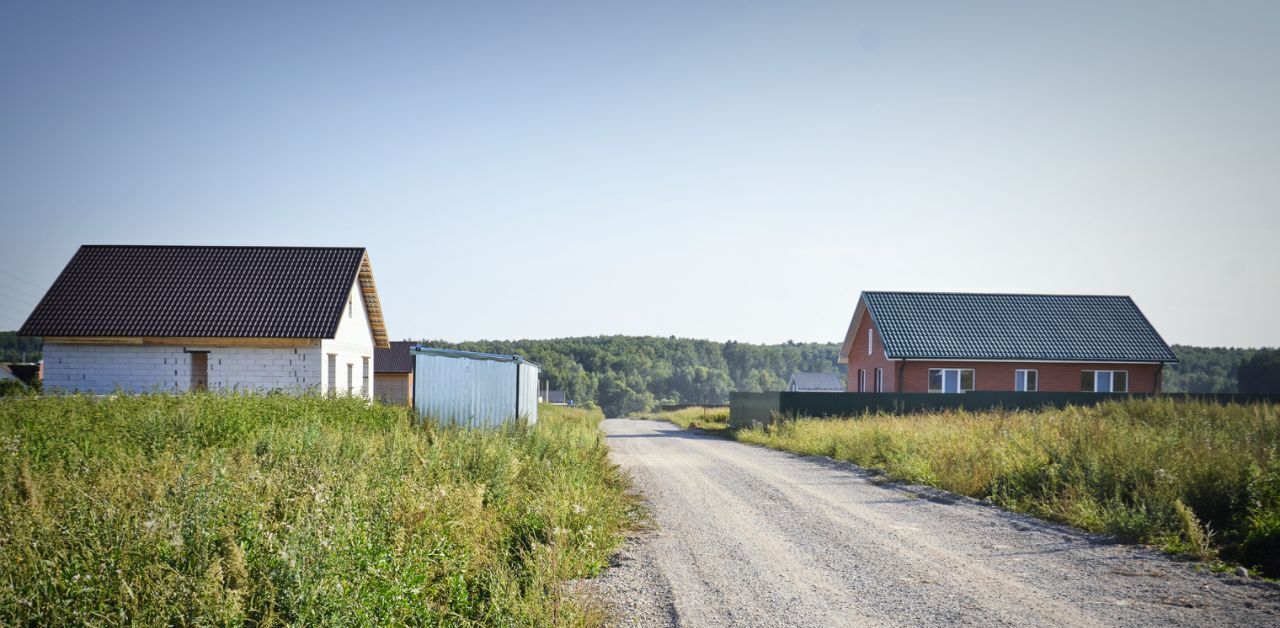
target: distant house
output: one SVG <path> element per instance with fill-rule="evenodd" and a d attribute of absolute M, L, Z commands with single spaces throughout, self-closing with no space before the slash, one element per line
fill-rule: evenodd
<path fill-rule="evenodd" d="M 25 383 L 18 376 L 13 373 L 8 364 L 0 363 L 0 383 L 11 381 L 17 383 L 21 388 L 25 388 Z"/>
<path fill-rule="evenodd" d="M 387 338 L 369 258 L 365 248 L 222 246 L 81 246 L 19 331 L 22 336 L 44 336 L 44 389 L 95 393 L 205 390 L 312 391 L 340 395 L 373 397 L 374 347 L 387 347 Z"/>
<path fill-rule="evenodd" d="M 838 374 L 821 372 L 794 372 L 790 378 L 787 390 L 798 392 L 840 392 L 844 390 L 844 385 Z"/>
<path fill-rule="evenodd" d="M 848 364 L 848 390 L 856 392 L 921 392 L 960 393 L 971 391 L 1160 392 L 1163 365 L 1178 361 L 1174 353 L 1128 296 L 1101 296 L 887 292 L 863 292 L 859 300 L 840 353 L 839 362 Z"/>
<path fill-rule="evenodd" d="M 5 372 L 28 386 L 36 385 L 40 379 L 40 364 L 24 363 L 2 363 L 0 366 Z M 1 373 L 0 379 L 6 379 Z"/>
<path fill-rule="evenodd" d="M 539 395 L 540 401 L 555 405 L 567 405 L 567 398 L 565 392 L 562 390 L 542 390 Z"/>
<path fill-rule="evenodd" d="M 409 341 L 390 342 L 388 348 L 375 348 L 375 387 L 377 398 L 386 403 L 392 404 L 413 405 L 413 396 L 414 358 L 410 351 L 414 343 Z"/>

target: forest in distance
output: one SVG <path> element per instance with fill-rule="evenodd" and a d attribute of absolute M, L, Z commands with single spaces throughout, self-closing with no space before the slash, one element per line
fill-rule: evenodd
<path fill-rule="evenodd" d="M 660 404 L 724 404 L 732 391 L 753 392 L 784 389 L 792 372 L 833 372 L 844 376 L 843 366 L 837 364 L 840 343 L 801 343 L 759 344 L 666 337 L 617 335 L 534 340 L 449 342 L 423 339 L 423 345 L 494 353 L 517 354 L 539 363 L 552 389 L 562 390 L 579 405 L 596 404 L 612 417 L 650 409 Z M 1236 393 L 1238 365 L 1255 354 L 1257 349 L 1172 345 L 1181 362 L 1165 369 L 1164 389 L 1168 392 Z M 0 362 L 38 361 L 41 339 L 17 337 L 15 332 L 0 332 Z"/>
<path fill-rule="evenodd" d="M 726 404 L 731 391 L 754 392 L 785 389 L 792 372 L 834 372 L 845 378 L 844 366 L 836 364 L 841 343 L 805 343 L 757 344 L 648 336 L 599 336 L 540 340 L 451 342 L 424 340 L 423 345 L 483 352 L 521 355 L 541 364 L 552 389 L 563 390 L 574 402 L 599 404 L 608 416 L 621 416 L 654 408 L 658 404 Z M 1172 345 L 1181 363 L 1166 367 L 1164 377 L 1165 392 L 1236 393 L 1238 366 L 1256 353 L 1258 349 L 1201 347 Z"/>

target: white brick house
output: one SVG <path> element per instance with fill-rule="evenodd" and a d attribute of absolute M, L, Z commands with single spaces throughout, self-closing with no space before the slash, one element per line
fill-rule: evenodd
<path fill-rule="evenodd" d="M 21 328 L 21 335 L 44 336 L 45 389 L 94 393 L 166 391 L 180 392 L 194 389 L 311 392 L 374 397 L 374 348 L 389 346 L 367 252 L 360 248 L 158 246 L 82 246 Z"/>

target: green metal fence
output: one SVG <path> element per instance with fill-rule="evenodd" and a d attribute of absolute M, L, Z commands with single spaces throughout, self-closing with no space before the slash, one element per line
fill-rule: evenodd
<path fill-rule="evenodd" d="M 740 428 L 769 423 L 799 416 L 822 418 L 855 416 L 878 413 L 903 414 L 948 410 L 986 411 L 995 409 L 1030 410 L 1071 405 L 1093 405 L 1109 399 L 1141 398 L 1154 396 L 1146 393 L 1021 392 L 969 392 L 962 394 L 913 393 L 830 393 L 781 391 L 758 393 L 731 393 L 730 408 L 730 427 Z M 1218 394 L 1170 394 L 1165 397 L 1194 399 L 1225 403 L 1280 402 L 1280 395 Z"/>

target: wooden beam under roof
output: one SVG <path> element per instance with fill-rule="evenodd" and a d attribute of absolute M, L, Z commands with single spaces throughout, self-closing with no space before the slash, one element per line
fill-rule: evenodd
<path fill-rule="evenodd" d="M 385 349 L 391 348 L 372 271 L 369 255 L 366 250 L 362 258 L 358 275 L 358 280 L 363 298 L 366 311 L 374 341 L 375 347 Z"/>

